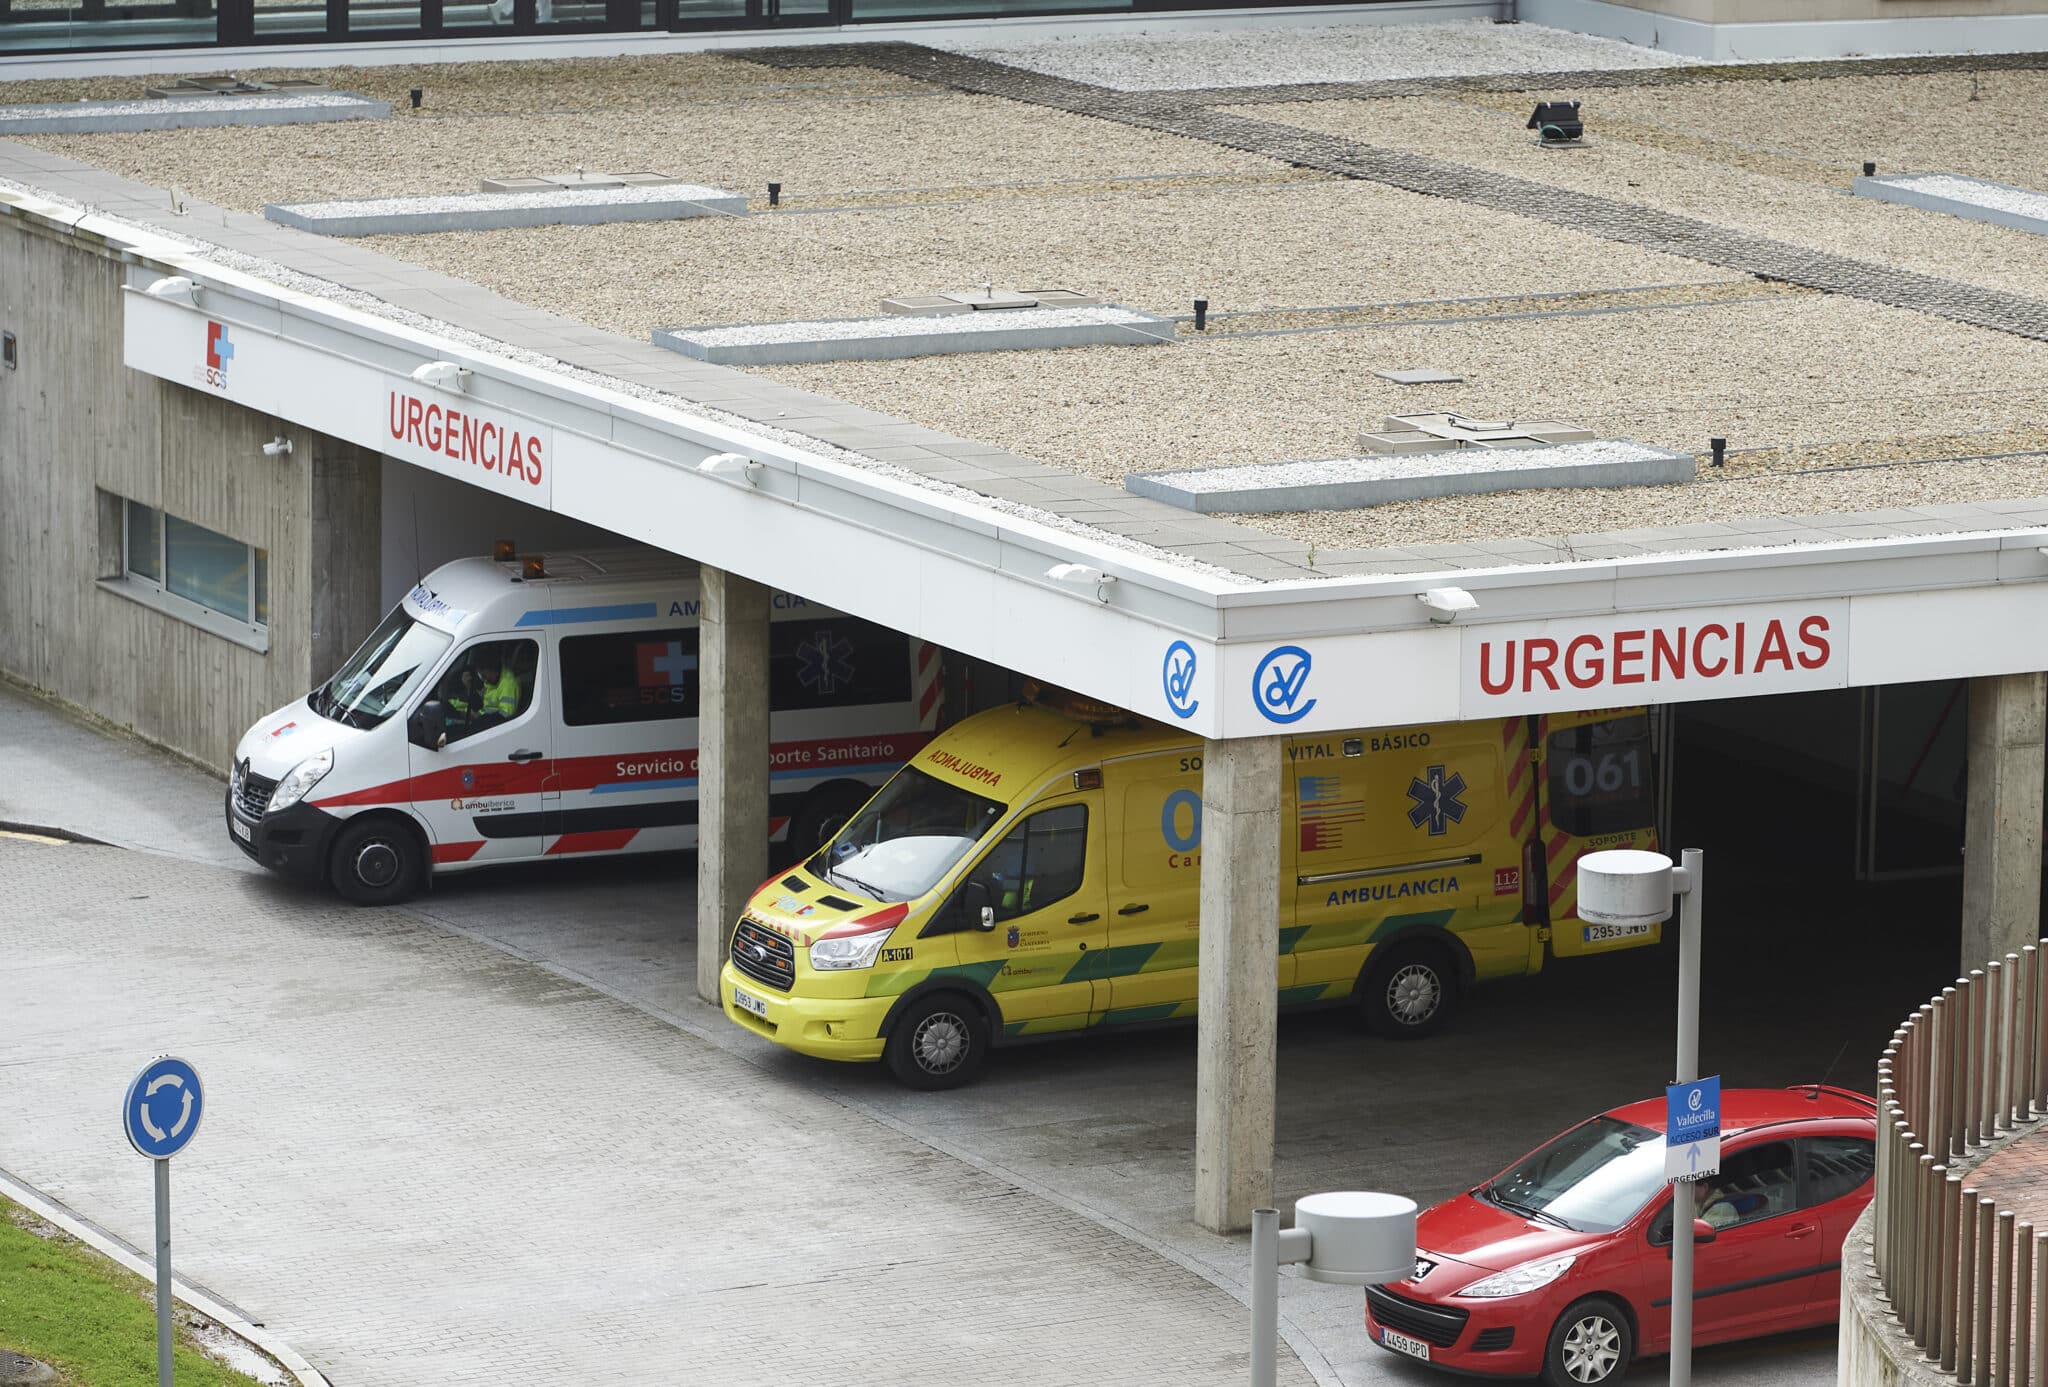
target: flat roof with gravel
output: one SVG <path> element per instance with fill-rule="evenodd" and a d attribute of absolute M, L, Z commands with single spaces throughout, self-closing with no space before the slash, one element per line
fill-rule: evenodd
<path fill-rule="evenodd" d="M 1472 551 L 1570 559 L 1599 531 L 1657 532 L 1657 547 L 1802 542 L 1877 523 L 1840 520 L 1889 508 L 1918 528 L 2030 522 L 2048 488 L 2048 432 L 2034 401 L 2048 361 L 2048 240 L 1851 194 L 1864 161 L 2048 189 L 2037 130 L 2048 115 L 2048 59 L 1936 60 L 1714 67 L 1529 25 L 1461 24 L 1098 36 L 1020 48 L 837 45 L 739 54 L 328 71 L 322 79 L 380 99 L 424 87 L 420 113 L 346 126 L 39 137 L 34 146 L 247 213 L 278 201 L 450 196 L 511 169 L 663 168 L 749 194 L 748 217 L 377 237 L 310 271 L 378 293 L 403 276 L 359 269 L 391 256 L 644 345 L 653 330 L 697 322 L 768 338 L 944 283 L 1059 283 L 1163 319 L 1170 350 L 1132 353 L 1097 347 L 752 367 L 747 387 L 691 387 L 859 452 L 861 430 L 832 431 L 806 400 L 829 396 L 915 434 L 888 464 L 1259 576 L 1470 563 Z M 1209 520 L 1128 495 L 1125 474 L 1347 458 L 1384 415 L 1422 410 L 1555 419 L 1699 460 L 1686 485 L 1529 491 Z M 1581 99 L 1590 143 L 1569 155 L 1538 149 L 1522 126 L 1535 99 Z M 17 101 L 132 95 L 141 80 L 14 84 Z M 1380 375 L 1421 361 L 1464 379 L 1408 386 Z M 1707 465 L 1709 437 L 1728 439 L 1728 466 Z"/>

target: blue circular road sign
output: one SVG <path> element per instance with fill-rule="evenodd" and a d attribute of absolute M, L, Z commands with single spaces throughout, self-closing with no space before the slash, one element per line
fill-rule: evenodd
<path fill-rule="evenodd" d="M 123 1125 L 129 1142 L 140 1154 L 155 1159 L 166 1159 L 180 1152 L 196 1134 L 204 1109 L 203 1091 L 196 1070 L 182 1059 L 164 1056 L 145 1066 L 128 1087 L 123 1106 Z"/>

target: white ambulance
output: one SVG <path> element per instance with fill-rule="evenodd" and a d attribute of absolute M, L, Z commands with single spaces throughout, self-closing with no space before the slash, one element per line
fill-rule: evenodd
<path fill-rule="evenodd" d="M 653 551 L 627 550 L 521 556 L 501 541 L 494 557 L 457 560 L 424 577 L 326 684 L 254 725 L 235 749 L 224 813 L 233 841 L 262 865 L 312 881 L 330 881 L 347 899 L 370 905 L 404 900 L 432 874 L 531 859 L 685 849 L 696 844 L 699 583 L 695 564 Z M 829 840 L 852 811 L 937 731 L 942 699 L 938 648 L 779 591 L 772 595 L 769 681 L 772 835 L 806 856 Z"/>

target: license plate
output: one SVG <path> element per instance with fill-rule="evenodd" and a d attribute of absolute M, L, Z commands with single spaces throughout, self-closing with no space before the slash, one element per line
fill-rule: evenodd
<path fill-rule="evenodd" d="M 252 841 L 252 830 L 249 826 L 237 820 L 231 820 L 231 828 L 235 835 L 243 841 Z"/>
<path fill-rule="evenodd" d="M 1652 927 L 1649 923 L 1635 924 L 1601 924 L 1584 926 L 1583 938 L 1587 944 L 1624 938 L 1648 935 Z"/>
<path fill-rule="evenodd" d="M 1430 1360 L 1430 1347 L 1427 1343 L 1414 1339 L 1390 1329 L 1381 1328 L 1382 1345 L 1389 1349 L 1426 1362 Z"/>
<path fill-rule="evenodd" d="M 767 1016 L 767 1005 L 764 1000 L 754 997 L 742 990 L 735 989 L 733 996 L 734 1003 L 737 1008 L 764 1020 Z"/>

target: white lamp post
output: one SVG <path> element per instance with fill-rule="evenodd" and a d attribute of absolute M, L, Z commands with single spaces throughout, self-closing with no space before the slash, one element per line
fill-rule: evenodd
<path fill-rule="evenodd" d="M 1295 1228 L 1280 1230 L 1278 1211 L 1266 1207 L 1253 1211 L 1251 1298 L 1252 1324 L 1251 1387 L 1271 1387 L 1275 1384 L 1278 1334 L 1278 1270 L 1281 1263 L 1300 1263 L 1308 1279 L 1347 1285 L 1376 1285 L 1409 1277 L 1414 1272 L 1417 1206 L 1411 1198 L 1367 1192 L 1334 1192 L 1305 1196 L 1295 1204 Z"/>
<path fill-rule="evenodd" d="M 1578 912 L 1581 919 L 1597 924 L 1648 925 L 1670 918 L 1674 894 L 1680 899 L 1680 950 L 1676 1070 L 1673 1083 L 1686 1084 L 1699 1078 L 1698 1043 L 1701 903 L 1703 894 L 1702 852 L 1686 848 L 1677 867 L 1662 853 L 1637 850 L 1613 850 L 1590 853 L 1578 860 Z M 1674 1213 L 1672 1226 L 1671 1387 L 1689 1387 L 1693 1323 L 1693 1218 L 1678 1218 L 1681 1198 L 1689 1215 L 1694 1200 L 1690 1183 L 1673 1188 Z"/>

